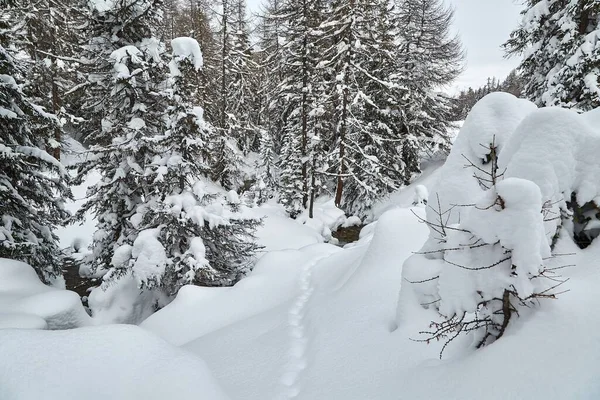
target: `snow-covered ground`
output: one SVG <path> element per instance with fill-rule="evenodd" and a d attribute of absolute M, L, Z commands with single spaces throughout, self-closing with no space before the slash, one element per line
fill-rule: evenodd
<path fill-rule="evenodd" d="M 431 162 L 413 183 L 378 203 L 371 212 L 374 221 L 362 229 L 360 240 L 340 248 L 329 242 L 332 229 L 358 222 L 342 215 L 327 198 L 319 199 L 314 221 L 301 216 L 296 222 L 288 218 L 280 205 L 269 203 L 257 208 L 242 208 L 248 216 L 265 218 L 256 235 L 263 249 L 251 274 L 231 288 L 185 286 L 171 303 L 142 322 L 139 327 L 109 324 L 131 311 L 122 304 L 115 304 L 101 317 L 89 318 L 72 292 L 44 287 L 29 266 L 0 259 L 0 400 L 43 399 L 192 399 L 375 399 L 477 399 L 600 399 L 600 343 L 595 334 L 600 328 L 598 288 L 600 284 L 600 240 L 581 251 L 564 231 L 553 250 L 561 256 L 547 262 L 551 266 L 573 265 L 560 271 L 569 291 L 513 318 L 502 339 L 476 351 L 471 337 L 458 337 L 439 358 L 443 343 L 417 341 L 432 322 L 442 319 L 433 307 L 425 309 L 403 279 L 403 264 L 408 259 L 424 262 L 413 254 L 432 238 L 425 223 L 427 193 L 452 193 L 466 202 L 483 188 L 462 182 L 472 178 L 472 170 L 451 176 L 449 168 L 464 165 L 458 152 L 444 168 L 441 162 Z M 528 113 L 540 113 L 525 103 L 510 104 L 494 95 L 480 113 L 466 122 L 463 133 L 504 146 L 508 130 L 527 135 L 520 123 Z M 80 227 L 66 228 L 59 233 L 65 246 L 77 238 L 87 244 L 93 231 L 93 220 Z M 485 155 L 475 141 L 456 140 L 459 151 L 481 161 Z M 78 199 L 85 193 L 85 184 L 75 192 Z M 580 117 L 593 122 L 598 113 Z M 46 329 L 76 328 L 68 331 L 42 331 Z M 409 260 L 404 269 L 417 268 Z M 543 128 L 551 134 L 556 124 Z M 570 115 L 563 118 L 579 121 L 577 116 Z M 511 171 L 513 180 L 521 177 Z"/>

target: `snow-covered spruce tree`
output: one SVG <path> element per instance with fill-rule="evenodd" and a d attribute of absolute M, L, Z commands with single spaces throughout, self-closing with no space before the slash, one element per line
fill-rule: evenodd
<path fill-rule="evenodd" d="M 402 155 L 399 151 L 401 128 L 398 107 L 400 98 L 396 82 L 398 69 L 392 50 L 396 47 L 392 40 L 393 36 L 389 10 L 386 3 L 365 0 L 331 1 L 328 17 L 321 27 L 328 44 L 321 67 L 331 83 L 332 102 L 330 116 L 334 123 L 334 135 L 330 144 L 329 172 L 337 176 L 335 203 L 348 213 L 364 215 L 365 211 L 374 200 L 392 191 L 404 180 Z"/>
<path fill-rule="evenodd" d="M 21 19 L 16 19 L 22 9 L 21 2 L 2 0 L 0 4 L 4 12 L 0 18 L 0 216 L 0 257 L 24 261 L 32 265 L 42 280 L 47 283 L 61 274 L 59 256 L 58 239 L 53 231 L 56 226 L 64 223 L 69 215 L 63 206 L 64 200 L 71 196 L 67 183 L 68 177 L 61 164 L 45 151 L 54 139 L 54 134 L 60 125 L 55 115 L 49 113 L 40 106 L 32 102 L 22 91 L 23 78 L 30 61 L 16 56 L 17 45 L 26 41 Z"/>
<path fill-rule="evenodd" d="M 255 120 L 254 115 L 256 108 L 254 103 L 256 99 L 254 91 L 258 88 L 256 81 L 258 69 L 258 65 L 253 55 L 253 47 L 250 41 L 249 23 L 246 11 L 246 0 L 236 0 L 232 2 L 233 10 L 231 21 L 231 50 L 227 60 L 229 67 L 228 94 L 230 98 L 227 111 L 229 115 L 229 127 L 233 137 L 237 138 L 239 148 L 246 154 L 258 151 L 260 138 L 258 128 L 254 125 Z"/>
<path fill-rule="evenodd" d="M 236 107 L 247 100 L 238 96 L 249 96 L 249 88 L 245 86 L 249 67 L 250 54 L 240 51 L 245 45 L 241 42 L 247 33 L 242 30 L 238 36 L 238 28 L 244 28 L 234 23 L 238 11 L 237 2 L 242 0 L 222 0 L 217 23 L 219 28 L 216 33 L 217 43 L 218 86 L 215 91 L 215 119 L 211 122 L 219 132 L 218 137 L 220 142 L 215 149 L 219 157 L 214 167 L 213 178 L 227 189 L 235 189 L 241 186 L 243 178 L 241 169 L 244 162 L 242 152 L 239 148 L 242 138 L 247 134 L 246 125 L 238 118 L 246 118 L 232 113 Z"/>
<path fill-rule="evenodd" d="M 440 0 L 397 0 L 393 16 L 395 29 L 398 34 L 396 55 L 400 68 L 396 82 L 401 89 L 400 113 L 402 117 L 402 158 L 405 164 L 404 182 L 408 183 L 412 175 L 420 171 L 420 161 L 423 154 L 434 153 L 440 150 L 448 150 L 447 132 L 451 126 L 451 100 L 440 92 L 441 88 L 451 83 L 462 71 L 464 55 L 459 37 L 449 34 L 454 14 L 453 10 Z"/>
<path fill-rule="evenodd" d="M 183 2 L 174 0 L 170 0 L 165 3 L 164 34 L 164 40 L 168 42 L 176 37 L 190 37 L 198 41 L 202 50 L 202 54 L 204 61 L 204 67 L 197 72 L 196 83 L 200 89 L 196 91 L 198 98 L 195 104 L 202 107 L 207 120 L 216 120 L 218 113 L 215 102 L 218 85 L 218 71 L 217 44 L 211 26 L 211 3 L 207 0 L 195 0 Z"/>
<path fill-rule="evenodd" d="M 318 123 L 323 112 L 320 106 L 327 98 L 326 88 L 323 84 L 323 76 L 317 67 L 320 62 L 323 45 L 318 42 L 323 38 L 318 29 L 324 17 L 324 3 L 320 1 L 286 1 L 281 4 L 280 15 L 285 16 L 282 34 L 283 38 L 281 52 L 282 79 L 276 90 L 276 96 L 280 99 L 278 104 L 285 104 L 285 121 L 283 137 L 283 145 L 279 161 L 280 177 L 280 200 L 293 217 L 303 210 L 308 210 L 311 217 L 320 166 L 316 161 L 320 159 L 315 152 L 319 152 L 318 146 L 326 132 L 322 123 Z"/>
<path fill-rule="evenodd" d="M 282 135 L 285 124 L 285 108 L 284 99 L 277 95 L 279 86 L 283 79 L 283 66 L 282 53 L 284 41 L 285 16 L 281 11 L 285 0 L 269 0 L 265 5 L 265 9 L 260 17 L 260 22 L 257 28 L 258 32 L 259 78 L 261 82 L 259 94 L 263 100 L 261 114 L 261 122 L 260 126 L 267 130 L 273 142 L 274 151 L 278 154 L 282 146 Z"/>
<path fill-rule="evenodd" d="M 26 52 L 30 59 L 26 84 L 22 90 L 37 104 L 56 115 L 60 123 L 49 126 L 41 125 L 37 128 L 46 132 L 50 129 L 54 130 L 54 140 L 50 141 L 48 152 L 53 155 L 56 159 L 60 159 L 60 144 L 63 134 L 63 124 L 68 119 L 68 112 L 63 106 L 65 92 L 74 86 L 76 59 L 71 57 L 77 38 L 75 31 L 72 27 L 73 14 L 77 12 L 76 8 L 55 0 L 45 0 L 39 1 L 21 0 L 19 4 L 19 22 L 26 33 L 24 42 L 18 46 Z"/>
<path fill-rule="evenodd" d="M 163 45 L 153 37 L 152 27 L 160 26 L 159 1 L 120 0 L 110 4 L 94 2 L 90 12 L 90 27 L 93 33 L 88 45 L 87 57 L 94 60 L 94 70 L 90 72 L 85 94 L 88 138 L 96 144 L 90 148 L 89 155 L 79 166 L 78 181 L 82 180 L 91 170 L 101 173 L 100 181 L 88 189 L 87 200 L 77 214 L 81 218 L 90 210 L 98 221 L 92 245 L 93 253 L 91 269 L 110 269 L 115 249 L 125 244 L 133 244 L 138 232 L 130 219 L 152 189 L 152 181 L 145 176 L 147 165 L 154 157 L 152 139 L 161 134 L 164 126 L 163 117 L 165 106 L 164 97 L 159 92 L 166 79 L 166 68 L 161 57 Z M 118 278 L 125 270 L 119 270 L 106 280 Z"/>
<path fill-rule="evenodd" d="M 278 171 L 276 167 L 274 144 L 272 137 L 267 129 L 262 129 L 261 133 L 259 154 L 260 156 L 256 164 L 256 181 L 251 189 L 254 204 L 259 205 L 264 203 L 274 196 L 275 191 L 278 186 Z"/>
<path fill-rule="evenodd" d="M 198 43 L 193 38 L 183 37 L 172 40 L 173 56 L 170 65 L 173 95 L 166 116 L 166 131 L 162 134 L 149 139 L 152 158 L 147 160 L 143 178 L 150 184 L 145 193 L 143 204 L 139 205 L 130 220 L 139 233 L 132 245 L 125 243 L 116 250 L 112 262 L 113 270 L 131 270 L 143 289 L 159 288 L 168 295 L 174 295 L 184 284 L 197 284 L 207 286 L 224 286 L 234 284 L 249 271 L 256 245 L 253 236 L 253 231 L 258 221 L 250 219 L 243 219 L 231 212 L 227 215 L 219 211 L 220 207 L 211 206 L 217 196 L 208 192 L 206 183 L 214 160 L 213 142 L 216 131 L 204 120 L 202 108 L 193 105 L 197 88 L 195 78 L 202 64 L 202 57 Z"/>
<path fill-rule="evenodd" d="M 558 106 L 583 110 L 590 110 L 600 106 L 600 3 L 595 0 L 528 0 L 523 15 L 523 20 L 519 27 L 511 33 L 511 38 L 506 42 L 505 47 L 509 55 L 524 55 L 519 68 L 526 83 L 525 95 L 539 106 Z"/>

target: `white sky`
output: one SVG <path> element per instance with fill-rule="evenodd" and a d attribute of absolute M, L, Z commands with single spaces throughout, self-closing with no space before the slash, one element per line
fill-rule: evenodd
<path fill-rule="evenodd" d="M 455 7 L 455 29 L 459 34 L 467 53 L 467 63 L 465 72 L 460 76 L 453 86 L 453 91 L 471 86 L 476 87 L 485 84 L 487 77 L 493 76 L 503 79 L 520 61 L 516 58 L 506 60 L 500 47 L 509 37 L 510 32 L 517 26 L 520 20 L 519 13 L 523 7 L 518 0 L 447 0 Z M 247 0 L 251 12 L 258 11 L 262 0 Z"/>

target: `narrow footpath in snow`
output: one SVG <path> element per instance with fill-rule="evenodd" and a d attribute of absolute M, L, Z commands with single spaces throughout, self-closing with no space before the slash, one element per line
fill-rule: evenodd
<path fill-rule="evenodd" d="M 284 386 L 282 399 L 294 399 L 298 397 L 301 391 L 300 384 L 300 379 L 302 372 L 307 368 L 307 350 L 309 342 L 309 338 L 307 334 L 307 315 L 308 305 L 314 290 L 314 286 L 312 280 L 313 267 L 326 257 L 320 257 L 315 260 L 308 263 L 304 266 L 298 280 L 300 290 L 288 313 L 288 321 L 290 341 L 290 346 L 288 354 L 289 359 L 285 367 L 281 382 Z"/>

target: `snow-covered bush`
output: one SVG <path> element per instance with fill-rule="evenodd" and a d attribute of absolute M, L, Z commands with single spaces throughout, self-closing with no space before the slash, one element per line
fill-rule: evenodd
<path fill-rule="evenodd" d="M 442 339 L 450 341 L 462 333 L 474 332 L 475 345 L 482 346 L 502 336 L 512 317 L 519 314 L 524 307 L 535 306 L 539 298 L 555 298 L 563 281 L 546 265 L 557 237 L 564 232 L 575 236 L 588 233 L 599 226 L 595 221 L 598 210 L 595 204 L 600 195 L 600 187 L 597 183 L 600 166 L 596 156 L 600 150 L 600 131 L 591 123 L 596 114 L 582 115 L 563 109 L 537 109 L 534 105 L 506 94 L 491 94 L 476 105 L 468 117 L 445 166 L 441 169 L 438 182 L 428 204 L 426 222 L 430 229 L 430 235 L 420 252 L 409 258 L 403 268 L 404 284 L 401 291 L 413 291 L 421 305 L 436 308 L 445 319 L 441 322 L 433 322 L 425 340 Z M 411 297 L 401 296 L 402 302 Z"/>

